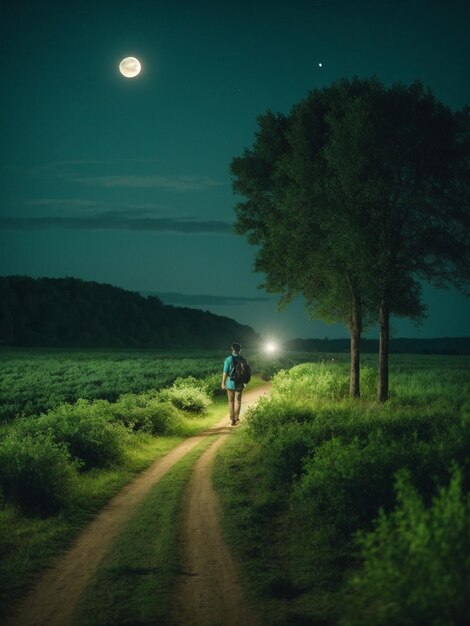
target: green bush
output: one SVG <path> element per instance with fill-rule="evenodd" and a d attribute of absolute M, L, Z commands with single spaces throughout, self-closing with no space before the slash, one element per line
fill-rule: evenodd
<path fill-rule="evenodd" d="M 149 402 L 147 406 L 147 416 L 148 420 L 146 430 L 156 435 L 167 435 L 177 433 L 182 420 L 182 413 L 174 404 L 159 398 Z"/>
<path fill-rule="evenodd" d="M 210 396 L 221 395 L 225 394 L 225 391 L 221 389 L 221 378 L 222 378 L 220 373 L 214 373 L 202 379 L 203 387 L 202 387 L 206 392 Z"/>
<path fill-rule="evenodd" d="M 340 364 L 324 363 L 304 363 L 293 367 L 288 371 L 282 370 L 273 378 L 273 390 L 275 394 L 279 394 L 286 398 L 313 398 L 338 399 L 348 396 L 349 387 L 348 372 Z"/>
<path fill-rule="evenodd" d="M 268 432 L 262 443 L 262 456 L 263 464 L 268 481 L 274 487 L 279 484 L 292 482 L 301 475 L 304 469 L 304 459 L 311 454 L 315 446 L 315 432 L 305 424 L 293 422 L 285 424 Z"/>
<path fill-rule="evenodd" d="M 190 388 L 196 389 L 205 392 L 209 397 L 215 394 L 217 390 L 221 390 L 221 374 L 215 373 L 202 378 L 196 378 L 193 376 L 183 377 L 179 377 L 174 381 L 173 386 L 174 389 Z"/>
<path fill-rule="evenodd" d="M 256 439 L 260 439 L 267 435 L 270 431 L 275 430 L 286 424 L 293 424 L 298 423 L 303 424 L 312 422 L 315 416 L 315 412 L 312 406 L 308 403 L 304 401 L 294 401 L 288 398 L 273 396 L 268 397 L 262 397 L 246 412 L 246 421 L 250 434 Z"/>
<path fill-rule="evenodd" d="M 373 531 L 359 534 L 359 543 L 362 554 L 362 564 L 358 573 L 350 581 L 346 615 L 340 623 L 344 626 L 456 626 L 463 626 L 470 623 L 470 605 L 467 600 L 470 587 L 470 496 L 462 493 L 460 472 L 456 471 L 447 489 L 442 489 L 429 508 L 425 507 L 422 499 L 410 485 L 408 473 L 398 473 L 396 482 L 398 507 L 388 515 L 381 514 Z"/>
<path fill-rule="evenodd" d="M 176 408 L 189 412 L 200 413 L 206 410 L 212 404 L 212 400 L 204 387 L 203 381 L 190 377 L 185 379 L 177 378 L 172 388 L 163 389 L 160 393 L 160 397 L 164 400 L 171 402 Z"/>
<path fill-rule="evenodd" d="M 435 490 L 435 485 L 448 479 L 448 465 L 456 458 L 454 447 L 439 440 L 424 442 L 412 436 L 393 441 L 386 433 L 379 431 L 372 434 L 366 443 L 355 438 L 347 442 L 335 437 L 318 447 L 313 455 L 307 458 L 304 464 L 304 473 L 295 485 L 293 496 L 294 506 L 304 518 L 318 524 L 323 524 L 339 535 L 347 537 L 359 528 L 368 528 L 380 509 L 390 510 L 395 504 L 393 477 L 400 468 L 409 468 L 413 473 L 414 483 L 428 499 Z"/>
<path fill-rule="evenodd" d="M 55 512 L 68 501 L 72 493 L 79 463 L 72 460 L 69 452 L 65 445 L 55 441 L 46 433 L 38 434 L 34 436 L 24 434 L 14 430 L 6 436 L 0 443 L 0 489 L 6 501 L 20 506 L 25 512 L 35 514 L 49 514 Z"/>
<path fill-rule="evenodd" d="M 181 414 L 175 406 L 167 400 L 163 399 L 160 392 L 154 391 L 150 391 L 140 394 L 126 394 L 120 397 L 117 402 L 112 404 L 111 407 L 113 418 L 135 431 L 140 430 L 154 434 L 162 435 L 176 432 L 181 420 Z"/>
<path fill-rule="evenodd" d="M 100 467 L 121 462 L 128 437 L 128 430 L 121 424 L 113 422 L 111 406 L 108 402 L 103 400 L 91 402 L 82 399 L 73 404 L 64 404 L 37 418 L 33 418 L 18 420 L 16 427 L 19 432 L 32 435 L 44 433 L 49 435 L 56 443 L 66 445 L 72 457 L 79 459 L 83 462 L 83 468 Z"/>

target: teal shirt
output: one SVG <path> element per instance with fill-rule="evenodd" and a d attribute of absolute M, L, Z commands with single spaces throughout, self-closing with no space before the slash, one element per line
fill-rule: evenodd
<path fill-rule="evenodd" d="M 244 389 L 244 384 L 242 383 L 236 386 L 235 387 L 235 382 L 231 380 L 227 376 L 226 383 L 226 388 L 231 390 L 240 389 Z M 224 364 L 223 371 L 229 376 L 232 365 L 232 354 L 225 359 Z M 233 355 L 233 358 L 237 359 L 237 355 Z"/>

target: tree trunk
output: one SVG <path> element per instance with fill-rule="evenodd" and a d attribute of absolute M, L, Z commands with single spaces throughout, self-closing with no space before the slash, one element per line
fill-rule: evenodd
<path fill-rule="evenodd" d="M 379 354 L 379 366 L 378 371 L 379 377 L 378 381 L 377 400 L 382 403 L 388 401 L 389 385 L 389 320 L 390 316 L 388 304 L 384 298 L 381 302 L 379 315 L 380 331 Z"/>
<path fill-rule="evenodd" d="M 350 386 L 349 393 L 350 397 L 354 397 L 358 398 L 360 395 L 360 341 L 362 329 L 362 315 L 360 303 L 358 298 L 353 296 L 353 301 L 351 322 L 349 328 L 351 341 L 350 342 L 350 354 L 351 358 L 350 371 Z"/>

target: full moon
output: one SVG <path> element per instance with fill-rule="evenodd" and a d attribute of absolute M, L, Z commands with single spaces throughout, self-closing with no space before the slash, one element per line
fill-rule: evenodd
<path fill-rule="evenodd" d="M 137 58 L 131 57 L 126 57 L 121 61 L 119 65 L 119 69 L 122 75 L 128 78 L 132 78 L 136 76 L 140 73 L 141 69 L 141 64 Z"/>

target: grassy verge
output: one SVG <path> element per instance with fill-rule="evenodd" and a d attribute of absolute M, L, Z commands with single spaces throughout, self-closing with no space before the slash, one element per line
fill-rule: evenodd
<path fill-rule="evenodd" d="M 117 624 L 165 624 L 174 579 L 181 567 L 181 551 L 178 541 L 180 524 L 182 497 L 195 461 L 213 441 L 214 437 L 209 436 L 179 462 L 152 490 L 115 541 L 112 550 L 104 559 L 87 589 L 78 609 L 76 623 L 82 626 L 109 626 Z"/>
<path fill-rule="evenodd" d="M 341 545 L 335 546 L 328 543 L 328 537 L 322 535 L 321 529 L 306 542 L 297 521 L 289 509 L 289 494 L 284 485 L 268 485 L 261 448 L 251 439 L 243 429 L 238 429 L 218 453 L 213 471 L 213 482 L 219 496 L 223 513 L 221 522 L 224 537 L 239 563 L 243 564 L 241 580 L 245 593 L 257 607 L 263 624 L 274 626 L 298 626 L 317 625 L 322 626 L 335 624 L 340 614 L 342 598 L 341 591 L 342 583 L 353 559 Z"/>

